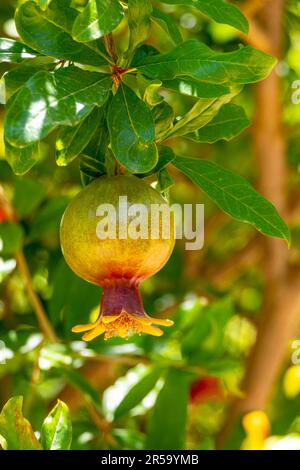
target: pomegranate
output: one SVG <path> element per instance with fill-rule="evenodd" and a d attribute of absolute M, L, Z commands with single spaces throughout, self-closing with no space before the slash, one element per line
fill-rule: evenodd
<path fill-rule="evenodd" d="M 156 336 L 162 335 L 164 331 L 152 325 L 170 326 L 174 323 L 170 320 L 150 318 L 145 312 L 139 290 L 140 283 L 160 270 L 170 257 L 174 246 L 174 237 L 173 216 L 170 212 L 170 223 L 169 236 L 162 236 L 162 217 L 159 218 L 159 235 L 154 239 L 151 235 L 151 207 L 167 203 L 160 194 L 143 180 L 131 175 L 121 175 L 112 177 L 104 176 L 97 179 L 87 186 L 71 201 L 62 218 L 60 234 L 62 251 L 66 261 L 73 271 L 82 278 L 103 288 L 99 317 L 95 323 L 76 326 L 71 331 L 75 332 L 85 332 L 82 339 L 89 341 L 104 333 L 105 340 L 116 335 L 125 338 L 134 333 L 146 333 Z M 130 224 L 133 220 L 133 216 L 124 217 L 124 211 L 119 211 L 120 197 L 127 200 L 127 208 L 140 203 L 147 208 L 148 214 L 147 235 L 137 239 L 128 236 Z M 107 217 L 104 225 L 104 212 L 98 210 L 104 207 L 116 208 L 115 237 L 108 238 L 105 232 L 112 221 L 111 213 Z"/>
<path fill-rule="evenodd" d="M 223 398 L 223 394 L 222 389 L 220 385 L 219 379 L 214 377 L 207 376 L 199 379 L 192 383 L 190 390 L 190 402 L 193 404 L 197 404 L 208 401 L 213 400 L 217 400 Z"/>

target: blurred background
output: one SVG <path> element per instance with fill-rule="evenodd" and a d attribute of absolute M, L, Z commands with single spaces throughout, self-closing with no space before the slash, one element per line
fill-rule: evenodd
<path fill-rule="evenodd" d="M 69 407 L 73 428 L 72 449 L 133 449 L 300 448 L 300 145 L 300 93 L 300 30 L 300 2 L 295 0 L 250 0 L 237 2 L 250 21 L 250 35 L 246 38 L 230 27 L 211 22 L 194 9 L 176 5 L 163 5 L 164 11 L 175 19 L 184 38 L 197 38 L 216 50 L 229 51 L 246 42 L 277 56 L 279 60 L 276 70 L 266 81 L 246 88 L 234 101 L 244 106 L 254 124 L 234 141 L 200 145 L 182 138 L 169 141 L 178 154 L 210 159 L 244 176 L 275 205 L 290 226 L 292 233 L 292 245 L 289 250 L 283 242 L 262 236 L 249 226 L 234 221 L 219 211 L 206 196 L 174 168 L 169 169 L 176 182 L 170 192 L 171 202 L 205 204 L 205 245 L 201 251 L 184 251 L 184 242 L 178 241 L 171 259 L 162 271 L 141 286 L 146 310 L 151 315 L 172 318 L 176 324 L 161 337 L 135 336 L 126 341 L 98 339 L 90 344 L 83 343 L 70 331 L 72 326 L 98 316 L 100 289 L 76 277 L 65 264 L 59 245 L 59 225 L 64 208 L 81 187 L 77 160 L 65 168 L 56 166 L 54 151 L 55 136 L 50 136 L 43 144 L 43 160 L 24 177 L 14 176 L 4 157 L 2 127 L 4 110 L 0 105 L 0 184 L 2 199 L 6 198 L 6 207 L 0 207 L 0 375 L 0 408 L 14 395 L 24 396 L 23 412 L 36 432 L 59 397 Z M 13 17 L 17 0 L 0 0 L 0 36 L 17 38 Z M 149 43 L 167 49 L 171 47 L 164 39 L 164 32 L 155 26 Z M 116 41 L 121 49 L 127 38 L 126 26 L 121 23 L 116 34 Z M 189 105 L 189 101 L 173 95 L 174 105 L 181 115 Z M 6 220 L 10 209 L 16 212 L 19 222 L 13 225 Z M 9 67 L 6 63 L 0 70 L 1 75 Z"/>

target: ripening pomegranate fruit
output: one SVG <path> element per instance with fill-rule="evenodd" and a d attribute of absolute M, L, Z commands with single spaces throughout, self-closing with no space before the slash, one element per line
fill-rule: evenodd
<path fill-rule="evenodd" d="M 173 322 L 169 320 L 151 318 L 145 313 L 139 291 L 140 283 L 160 270 L 170 257 L 174 246 L 174 237 L 173 216 L 170 212 L 169 236 L 162 230 L 163 218 L 159 217 L 158 221 L 159 229 L 154 238 L 151 229 L 153 220 L 151 208 L 167 203 L 158 192 L 142 180 L 134 176 L 121 175 L 112 177 L 104 176 L 97 179 L 83 189 L 68 206 L 62 218 L 60 234 L 62 251 L 67 263 L 78 276 L 103 288 L 99 317 L 95 323 L 77 326 L 72 329 L 73 332 L 86 332 L 83 337 L 87 342 L 104 333 L 106 339 L 117 335 L 125 338 L 134 333 L 146 333 L 156 336 L 163 334 L 162 330 L 152 325 L 172 326 Z M 146 226 L 140 227 L 137 221 L 139 212 L 133 216 L 131 210 L 138 204 L 142 204 L 147 210 L 148 217 Z M 137 232 L 142 229 L 140 238 L 133 239 L 132 234 L 133 227 Z M 123 204 L 126 199 L 128 212 Z"/>

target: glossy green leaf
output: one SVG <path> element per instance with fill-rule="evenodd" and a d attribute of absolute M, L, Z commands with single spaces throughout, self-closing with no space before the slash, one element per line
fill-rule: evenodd
<path fill-rule="evenodd" d="M 60 400 L 58 400 L 56 405 L 51 411 L 45 420 L 42 426 L 41 433 L 41 441 L 42 445 L 45 450 L 69 450 L 71 445 L 72 437 L 72 426 L 69 409 L 65 403 Z"/>
<path fill-rule="evenodd" d="M 158 396 L 152 414 L 149 421 L 146 444 L 146 449 L 163 450 L 180 450 L 185 448 L 187 412 L 189 385 L 189 378 L 185 372 L 171 370 L 166 374 L 165 383 Z"/>
<path fill-rule="evenodd" d="M 187 112 L 182 118 L 178 120 L 174 126 L 165 136 L 165 138 L 169 138 L 171 136 L 180 136 L 192 133 L 206 125 L 217 115 L 220 109 L 224 104 L 228 102 L 237 94 L 241 91 L 241 87 L 234 87 L 230 93 L 219 98 L 207 98 L 199 99 L 189 112 Z"/>
<path fill-rule="evenodd" d="M 239 134 L 250 125 L 250 121 L 247 117 L 243 108 L 229 103 L 222 106 L 216 116 L 207 124 L 191 134 L 188 134 L 187 137 L 198 142 L 214 143 L 219 140 L 224 140 L 228 141 L 230 140 Z"/>
<path fill-rule="evenodd" d="M 199 81 L 184 77 L 180 79 L 168 80 L 163 81 L 163 87 L 164 87 L 180 94 L 189 96 L 197 98 L 210 98 L 219 97 L 229 93 L 230 89 L 229 86 L 223 85 L 213 84 Z"/>
<path fill-rule="evenodd" d="M 81 42 L 86 42 L 97 39 L 114 30 L 121 21 L 124 15 L 124 11 L 119 1 L 120 0 L 89 0 L 86 6 L 83 10 L 77 17 L 74 23 L 72 33 L 74 40 Z"/>
<path fill-rule="evenodd" d="M 0 63 L 2 62 L 19 63 L 25 60 L 30 59 L 36 57 L 38 53 L 20 42 L 11 39 L 5 38 L 0 38 Z"/>
<path fill-rule="evenodd" d="M 267 235 L 284 239 L 289 243 L 290 239 L 289 229 L 272 204 L 259 194 L 254 189 L 244 178 L 212 162 L 204 160 L 176 156 L 172 163 L 181 171 L 185 174 L 197 185 L 225 212 L 230 215 L 235 219 L 240 221 L 250 223 L 263 233 Z"/>
<path fill-rule="evenodd" d="M 52 0 L 37 0 L 37 2 L 41 9 L 46 10 L 50 4 Z"/>
<path fill-rule="evenodd" d="M 84 185 L 85 185 L 89 184 L 92 180 L 97 178 L 104 174 L 106 174 L 106 169 L 105 164 L 101 162 L 96 160 L 88 155 L 82 154 L 80 158 L 80 165 L 81 177 Z"/>
<path fill-rule="evenodd" d="M 106 116 L 106 106 L 101 109 L 102 115 L 100 120 L 98 129 L 80 157 L 80 164 L 81 178 L 84 185 L 89 184 L 94 179 L 108 172 L 107 171 L 106 166 L 108 162 L 107 158 L 108 152 L 108 146 L 110 142 L 109 132 L 107 127 Z"/>
<path fill-rule="evenodd" d="M 169 147 L 164 145 L 160 145 L 159 148 L 159 160 L 154 170 L 156 172 L 160 171 L 161 170 L 174 160 L 175 156 L 174 151 Z"/>
<path fill-rule="evenodd" d="M 29 215 L 40 205 L 44 198 L 46 193 L 46 189 L 42 182 L 40 182 L 32 178 L 24 177 L 26 178 L 17 178 L 15 183 L 13 201 L 13 207 L 15 208 L 18 218 L 21 219 Z"/>
<path fill-rule="evenodd" d="M 17 396 L 10 399 L 4 406 L 0 415 L 0 433 L 6 441 L 6 446 L 7 450 L 41 450 L 41 446 L 38 441 L 28 420 L 23 416 L 22 409 L 23 399 L 21 396 Z"/>
<path fill-rule="evenodd" d="M 128 23 L 130 31 L 130 34 L 128 50 L 126 54 L 129 62 L 131 61 L 133 54 L 137 47 L 145 41 L 149 37 L 151 25 L 151 20 L 152 6 L 150 0 L 128 0 Z"/>
<path fill-rule="evenodd" d="M 158 93 L 163 83 L 159 80 L 150 80 L 140 74 L 137 74 L 136 78 L 138 86 L 138 89 L 143 100 L 151 107 L 155 106 L 162 102 L 165 99 Z"/>
<path fill-rule="evenodd" d="M 166 168 L 163 168 L 158 174 L 158 183 L 156 187 L 157 190 L 161 192 L 165 192 L 169 190 L 174 184 L 174 180 Z"/>
<path fill-rule="evenodd" d="M 149 172 L 138 176 L 142 177 L 146 177 L 156 173 L 158 173 L 174 160 L 175 156 L 174 152 L 173 151 L 170 147 L 163 145 L 159 145 L 158 149 L 159 153 L 159 158 L 156 166 Z"/>
<path fill-rule="evenodd" d="M 34 143 L 23 148 L 13 146 L 7 142 L 5 138 L 5 157 L 12 169 L 14 173 L 18 175 L 22 175 L 28 172 L 41 158 L 39 147 L 39 143 Z"/>
<path fill-rule="evenodd" d="M 69 30 L 77 15 L 76 11 L 67 5 L 71 2 L 62 3 L 62 0 L 52 0 L 50 8 L 45 11 L 41 10 L 34 1 L 29 1 L 21 5 L 16 12 L 15 19 L 17 29 L 20 36 L 25 43 L 39 52 L 46 55 L 62 60 L 68 60 L 85 64 L 98 66 L 104 63 L 102 57 L 92 48 L 77 42 L 72 38 Z"/>
<path fill-rule="evenodd" d="M 257 50 L 251 46 L 243 47 L 235 51 L 223 53 L 214 51 L 204 44 L 196 40 L 190 40 L 177 47 L 170 52 L 149 57 L 144 60 L 138 67 L 139 71 L 152 79 L 157 78 L 164 80 L 170 80 L 177 77 L 186 76 L 208 83 L 217 84 L 242 84 L 253 83 L 266 78 L 277 61 L 274 57 Z"/>
<path fill-rule="evenodd" d="M 14 255 L 21 248 L 23 241 L 24 237 L 24 233 L 21 225 L 11 222 L 4 222 L 0 224 L 0 255 Z"/>
<path fill-rule="evenodd" d="M 61 68 L 53 73 L 42 71 L 33 76 L 18 93 L 8 110 L 5 121 L 5 135 L 9 143 L 21 147 L 37 141 L 46 136 L 59 125 L 75 125 L 92 111 L 95 105 L 102 106 L 107 100 L 112 84 L 111 79 L 106 75 L 82 70 L 76 67 Z"/>
<path fill-rule="evenodd" d="M 159 52 L 155 47 L 148 44 L 143 44 L 137 48 L 134 54 L 131 65 L 132 67 L 136 67 L 137 66 L 141 63 L 148 57 L 159 54 Z"/>
<path fill-rule="evenodd" d="M 153 22 L 160 26 L 160 28 L 162 28 L 165 33 L 167 33 L 173 43 L 176 45 L 180 44 L 183 40 L 180 32 L 175 22 L 171 17 L 171 16 L 156 8 L 153 8 L 152 15 L 151 17 Z"/>
<path fill-rule="evenodd" d="M 84 154 L 87 155 L 95 160 L 104 164 L 106 156 L 107 148 L 109 144 L 109 133 L 107 125 L 106 117 L 106 113 L 109 102 L 101 109 L 101 115 L 99 119 L 99 126 L 96 132 L 87 146 L 84 150 Z"/>
<path fill-rule="evenodd" d="M 152 110 L 152 114 L 155 126 L 155 132 L 156 140 L 160 142 L 164 140 L 165 136 L 166 136 L 170 133 L 172 133 L 173 125 L 175 118 L 174 110 L 167 102 L 163 101 L 162 103 L 157 106 Z"/>
<path fill-rule="evenodd" d="M 122 84 L 113 99 L 109 108 L 107 121 L 111 140 L 111 147 L 116 159 L 130 171 L 136 173 L 144 173 L 149 171 L 156 165 L 158 158 L 157 148 L 154 142 L 155 138 L 155 130 L 153 121 L 150 110 L 144 102 L 140 100 L 132 90 L 126 86 Z"/>
<path fill-rule="evenodd" d="M 132 387 L 124 398 L 119 404 L 116 409 L 114 413 L 114 418 L 116 419 L 123 415 L 127 413 L 141 402 L 153 389 L 159 378 L 161 374 L 161 369 L 157 368 L 152 368 L 154 369 L 147 370 L 146 374 Z"/>
<path fill-rule="evenodd" d="M 14 68 L 4 73 L 0 80 L 0 104 L 6 104 L 9 100 L 30 78 L 36 73 L 42 70 L 46 70 L 50 68 L 53 64 L 46 60 L 45 62 L 37 61 L 33 59 L 29 64 L 27 63 Z"/>
<path fill-rule="evenodd" d="M 99 117 L 100 111 L 98 107 L 95 110 L 76 126 L 72 127 L 68 126 L 62 127 L 56 139 L 56 161 L 59 166 L 66 166 L 78 156 L 86 147 L 93 136 L 99 124 Z"/>
<path fill-rule="evenodd" d="M 160 0 L 164 3 L 169 4 L 185 5 L 194 7 L 217 22 L 230 25 L 247 34 L 249 27 L 248 22 L 246 18 L 240 10 L 235 6 L 226 1 L 222 0 Z"/>

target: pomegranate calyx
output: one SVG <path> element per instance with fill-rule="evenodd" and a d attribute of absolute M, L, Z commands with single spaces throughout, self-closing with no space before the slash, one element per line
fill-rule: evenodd
<path fill-rule="evenodd" d="M 104 333 L 104 339 L 106 340 L 118 336 L 125 339 L 134 334 L 140 334 L 145 333 L 154 336 L 160 336 L 164 333 L 161 329 L 151 325 L 171 326 L 173 325 L 173 321 L 165 319 L 158 319 L 152 318 L 146 315 L 144 317 L 123 311 L 117 316 L 109 316 L 109 315 L 100 317 L 95 323 L 75 326 L 72 330 L 75 333 L 85 332 L 82 338 L 83 340 L 88 342 L 101 335 Z"/>

